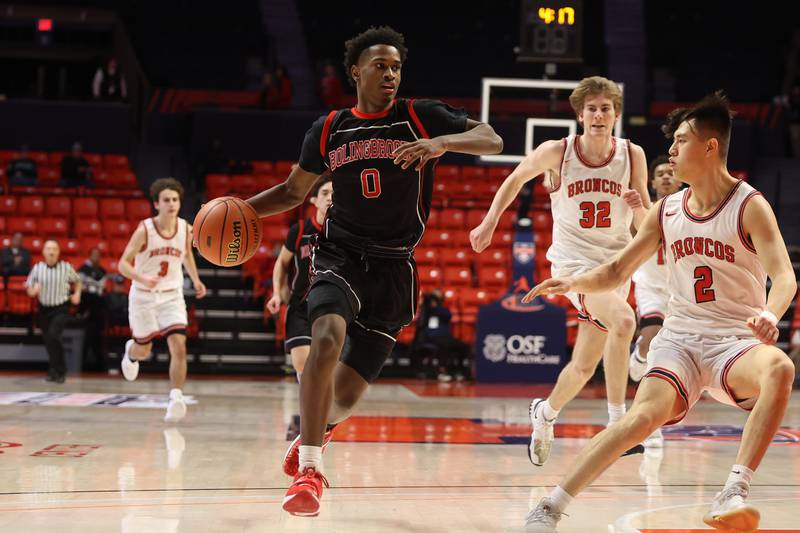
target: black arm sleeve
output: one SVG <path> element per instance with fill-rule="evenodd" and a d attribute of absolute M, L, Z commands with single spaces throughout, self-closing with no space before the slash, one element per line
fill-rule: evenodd
<path fill-rule="evenodd" d="M 414 109 L 431 138 L 445 135 L 461 133 L 466 131 L 467 121 L 468 115 L 464 109 L 457 109 L 437 100 L 421 99 L 423 100 L 415 100 L 413 104 Z"/>
<path fill-rule="evenodd" d="M 297 240 L 299 229 L 299 225 L 295 223 L 290 228 L 285 241 L 284 245 L 291 253 L 296 253 L 295 244 Z"/>
<path fill-rule="evenodd" d="M 301 151 L 299 162 L 299 166 L 304 170 L 316 174 L 322 174 L 325 170 L 326 166 L 320 150 L 320 141 L 324 124 L 327 116 L 322 116 L 314 122 L 310 129 L 306 132 Z"/>

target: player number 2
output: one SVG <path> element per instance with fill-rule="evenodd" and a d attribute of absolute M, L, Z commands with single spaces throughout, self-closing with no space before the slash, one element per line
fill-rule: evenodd
<path fill-rule="evenodd" d="M 373 168 L 362 170 L 361 175 L 361 179 L 362 193 L 365 198 L 375 198 L 381 195 L 381 191 L 380 174 L 378 170 Z"/>
<path fill-rule="evenodd" d="M 600 228 L 608 228 L 611 226 L 610 215 L 610 201 L 602 201 L 595 203 L 586 201 L 578 205 L 582 212 L 582 217 L 580 220 L 580 226 L 587 229 L 595 227 Z"/>
<path fill-rule="evenodd" d="M 694 271 L 696 303 L 702 303 L 715 301 L 715 291 L 711 288 L 713 281 L 712 269 L 707 266 L 697 266 Z"/>
<path fill-rule="evenodd" d="M 159 263 L 160 269 L 157 276 L 161 277 L 165 277 L 167 275 L 168 271 L 169 264 L 167 261 L 163 261 Z"/>

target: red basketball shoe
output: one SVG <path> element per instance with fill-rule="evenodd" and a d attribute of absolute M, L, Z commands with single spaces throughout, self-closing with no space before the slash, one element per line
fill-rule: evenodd
<path fill-rule="evenodd" d="M 286 451 L 283 462 L 283 470 L 286 475 L 291 476 L 295 476 L 299 469 L 299 448 L 302 443 L 301 440 L 301 435 L 298 435 L 292 442 Z M 324 433 L 321 447 L 323 452 L 332 438 L 333 427 Z"/>
<path fill-rule="evenodd" d="M 313 467 L 306 467 L 303 471 L 296 474 L 283 500 L 283 509 L 293 515 L 298 516 L 313 517 L 319 515 L 320 499 L 323 491 L 323 487 L 330 487 L 327 479 Z"/>

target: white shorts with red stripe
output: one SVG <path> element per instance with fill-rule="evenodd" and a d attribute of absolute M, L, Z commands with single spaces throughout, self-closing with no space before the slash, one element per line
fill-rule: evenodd
<path fill-rule="evenodd" d="M 599 320 L 592 316 L 591 312 L 587 309 L 584 301 L 586 295 L 568 291 L 565 295 L 579 312 L 578 317 L 580 321 L 587 321 L 593 324 L 603 331 L 607 331 L 607 329 Z M 590 271 L 598 265 L 588 263 L 584 265 L 574 265 L 567 267 L 563 267 L 553 264 L 551 267 L 551 273 L 552 277 L 567 277 L 575 276 Z M 610 292 L 619 296 L 622 300 L 627 301 L 630 290 L 630 280 L 629 280 Z"/>
<path fill-rule="evenodd" d="M 648 318 L 659 318 L 663 321 L 666 315 L 669 298 L 669 293 L 665 290 L 648 286 L 640 283 L 634 285 L 634 292 L 637 308 L 637 314 L 640 320 Z"/>
<path fill-rule="evenodd" d="M 163 291 L 146 291 L 132 286 L 129 295 L 129 322 L 135 342 L 145 345 L 157 337 L 167 335 L 173 331 L 186 329 L 188 322 L 187 311 L 182 289 Z"/>
<path fill-rule="evenodd" d="M 644 377 L 663 379 L 671 385 L 685 405 L 684 412 L 666 425 L 678 423 L 699 399 L 705 389 L 717 401 L 750 411 L 758 398 L 735 399 L 726 379 L 730 370 L 737 360 L 753 348 L 762 344 L 755 337 L 717 336 L 678 333 L 663 327 L 651 342 L 648 354 L 648 369 Z"/>

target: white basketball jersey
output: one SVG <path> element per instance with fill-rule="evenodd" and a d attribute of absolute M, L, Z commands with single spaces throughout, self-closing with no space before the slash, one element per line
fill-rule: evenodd
<path fill-rule="evenodd" d="M 175 289 L 181 289 L 183 285 L 183 278 L 182 263 L 186 252 L 187 224 L 185 220 L 178 218 L 176 232 L 172 235 L 162 235 L 156 227 L 153 218 L 142 220 L 146 233 L 146 242 L 143 249 L 135 256 L 134 265 L 136 272 L 148 276 L 156 276 L 160 278 L 158 285 L 153 290 L 161 291 Z M 140 289 L 151 290 L 135 282 L 134 286 Z"/>
<path fill-rule="evenodd" d="M 669 274 L 668 283 L 670 298 L 664 327 L 676 332 L 706 335 L 751 337 L 753 332 L 745 325 L 748 318 L 759 315 L 766 307 L 766 274 L 742 226 L 742 216 L 746 203 L 759 192 L 740 180 L 710 215 L 699 217 L 691 213 L 687 203 L 693 191 L 689 188 L 666 197 L 658 211 Z"/>
<path fill-rule="evenodd" d="M 664 291 L 668 291 L 668 281 L 667 283 L 668 272 L 665 265 L 663 248 L 659 248 L 658 252 L 652 256 L 636 270 L 632 277 L 632 279 L 636 285 L 646 287 L 652 290 Z"/>
<path fill-rule="evenodd" d="M 603 264 L 631 240 L 632 211 L 622 198 L 622 193 L 629 189 L 631 170 L 630 142 L 624 139 L 612 137 L 613 146 L 609 159 L 598 165 L 594 165 L 585 160 L 581 152 L 579 141 L 580 136 L 573 135 L 564 139 L 565 146 L 558 187 L 550 193 L 553 219 L 553 233 L 552 244 L 546 254 L 547 259 L 558 268 Z"/>

